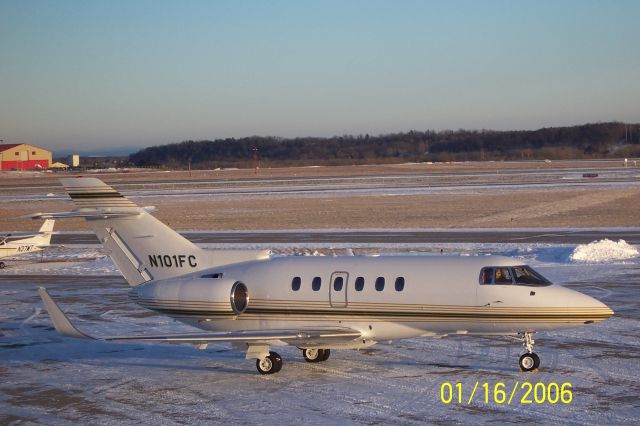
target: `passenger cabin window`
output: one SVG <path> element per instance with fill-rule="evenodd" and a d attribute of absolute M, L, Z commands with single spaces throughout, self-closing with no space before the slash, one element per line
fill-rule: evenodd
<path fill-rule="evenodd" d="M 355 281 L 355 290 L 358 291 L 362 291 L 364 288 L 364 284 L 365 282 L 363 277 L 357 277 Z"/>
<path fill-rule="evenodd" d="M 385 281 L 384 277 L 378 277 L 375 282 L 375 289 L 378 291 L 383 291 L 385 285 Z"/>
<path fill-rule="evenodd" d="M 403 291 L 404 287 L 405 281 L 404 277 L 397 277 L 395 281 L 395 289 L 398 293 L 399 292 Z"/>
<path fill-rule="evenodd" d="M 334 291 L 341 291 L 343 287 L 344 282 L 343 277 L 339 276 L 337 277 L 336 277 L 333 284 L 334 286 Z"/>
<path fill-rule="evenodd" d="M 551 285 L 551 282 L 528 266 L 524 265 L 523 266 L 507 267 L 486 267 L 481 270 L 479 280 L 480 284 L 487 285 L 512 285 L 510 284 L 529 286 L 546 286 Z"/>
<path fill-rule="evenodd" d="M 319 277 L 314 277 L 312 281 L 312 290 L 315 291 L 319 291 L 321 287 L 321 278 Z"/>
<path fill-rule="evenodd" d="M 294 277 L 292 280 L 292 289 L 293 291 L 297 291 L 300 289 L 301 285 L 301 278 L 299 277 Z"/>

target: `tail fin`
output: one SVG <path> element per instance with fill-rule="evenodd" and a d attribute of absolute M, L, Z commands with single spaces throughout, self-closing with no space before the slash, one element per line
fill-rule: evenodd
<path fill-rule="evenodd" d="M 45 221 L 39 230 L 39 232 L 44 233 L 48 233 L 50 234 L 53 230 L 55 222 L 55 220 L 51 219 L 46 219 Z"/>
<path fill-rule="evenodd" d="M 179 276 L 216 266 L 268 257 L 268 253 L 261 251 L 211 251 L 201 249 L 151 215 L 147 210 L 140 207 L 97 178 L 70 178 L 60 180 L 78 208 L 75 213 L 85 218 L 104 246 L 112 260 L 132 287 L 151 280 L 165 279 Z"/>
<path fill-rule="evenodd" d="M 36 244 L 40 247 L 49 246 L 50 244 L 52 233 L 54 228 L 55 220 L 53 219 L 46 219 L 39 231 L 42 235 L 35 236 Z"/>
<path fill-rule="evenodd" d="M 51 237 L 54 226 L 55 220 L 51 219 L 46 219 L 39 231 L 38 234 L 31 235 L 27 238 L 11 241 L 12 245 L 18 245 L 22 244 L 29 245 L 35 246 L 25 251 L 27 252 L 36 251 L 50 245 Z"/>

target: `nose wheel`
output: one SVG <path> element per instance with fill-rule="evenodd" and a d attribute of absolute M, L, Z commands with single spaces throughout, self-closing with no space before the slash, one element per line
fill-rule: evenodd
<path fill-rule="evenodd" d="M 523 345 L 527 352 L 520 357 L 519 362 L 520 369 L 525 372 L 532 371 L 538 369 L 540 365 L 540 359 L 538 355 L 533 352 L 533 346 L 535 342 L 532 338 L 533 333 L 529 332 L 524 332 L 522 340 L 523 340 Z"/>
<path fill-rule="evenodd" d="M 519 360 L 520 369 L 525 372 L 531 371 L 537 369 L 540 364 L 540 359 L 538 355 L 532 352 L 533 353 L 526 353 L 521 356 Z"/>

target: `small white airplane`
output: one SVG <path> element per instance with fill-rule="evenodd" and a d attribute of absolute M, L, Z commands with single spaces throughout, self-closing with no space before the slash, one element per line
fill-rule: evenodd
<path fill-rule="evenodd" d="M 34 252 L 42 250 L 50 245 L 51 236 L 53 231 L 55 221 L 47 218 L 41 227 L 38 233 L 15 235 L 17 234 L 11 234 L 0 237 L 0 258 Z M 6 264 L 0 260 L 0 269 L 5 268 Z"/>
<path fill-rule="evenodd" d="M 246 359 L 256 359 L 257 370 L 263 374 L 277 373 L 282 367 L 282 358 L 270 347 L 281 345 L 293 345 L 299 348 L 307 362 L 326 361 L 332 349 L 356 349 L 368 347 L 380 341 L 420 337 L 441 337 L 449 334 L 511 336 L 522 341 L 526 351 L 520 358 L 519 365 L 524 372 L 539 368 L 540 358 L 533 351 L 532 333 L 601 322 L 613 315 L 613 311 L 596 299 L 550 282 L 520 260 L 496 256 L 469 257 L 419 256 L 270 257 L 269 251 L 210 251 L 199 248 L 149 214 L 148 209 L 139 207 L 112 188 L 96 178 L 61 179 L 77 209 L 63 213 L 38 213 L 32 217 L 85 217 L 130 286 L 129 297 L 140 305 L 203 330 L 199 333 L 105 337 L 94 337 L 77 329 L 42 287 L 38 291 L 58 332 L 65 336 L 108 341 L 151 341 L 188 342 L 203 350 L 209 342 L 229 341 L 237 349 L 246 350 Z"/>

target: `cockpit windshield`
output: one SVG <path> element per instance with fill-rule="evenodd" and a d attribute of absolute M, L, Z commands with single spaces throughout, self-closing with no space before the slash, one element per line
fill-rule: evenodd
<path fill-rule="evenodd" d="M 486 267 L 481 270 L 479 281 L 481 285 L 513 285 L 536 286 L 547 286 L 552 284 L 552 283 L 530 267 L 526 265 L 521 266 L 505 267 Z"/>

